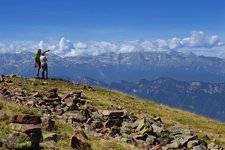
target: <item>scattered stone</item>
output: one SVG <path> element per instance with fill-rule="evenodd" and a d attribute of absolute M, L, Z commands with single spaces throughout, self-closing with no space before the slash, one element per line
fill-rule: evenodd
<path fill-rule="evenodd" d="M 156 116 L 146 117 L 140 120 L 132 113 L 128 115 L 126 111 L 119 107 L 115 108 L 118 110 L 102 110 L 90 109 L 87 104 L 91 101 L 83 95 L 81 90 L 76 90 L 67 94 L 61 99 L 57 93 L 58 89 L 54 87 L 47 92 L 42 94 L 35 92 L 30 93 L 25 90 L 15 89 L 11 90 L 5 87 L 9 81 L 10 77 L 0 76 L 0 82 L 5 82 L 0 84 L 0 96 L 5 96 L 5 99 L 20 103 L 21 104 L 39 108 L 42 112 L 44 116 L 55 116 L 57 118 L 62 118 L 61 114 L 67 122 L 71 122 L 73 127 L 84 129 L 90 131 L 90 133 L 99 138 L 108 139 L 114 138 L 133 145 L 147 149 L 155 150 L 162 149 L 188 149 L 203 150 L 207 149 L 207 144 L 202 140 L 198 139 L 198 137 L 192 134 L 190 130 L 186 130 L 175 126 L 168 130 L 165 129 L 160 117 Z M 43 128 L 48 131 L 52 131 L 56 129 L 55 122 L 49 117 L 40 118 L 39 116 L 23 114 L 21 115 L 16 115 L 12 117 L 12 122 L 9 126 L 12 130 L 20 132 L 9 137 L 12 141 L 7 141 L 6 143 L 8 147 L 27 149 L 38 148 L 40 142 L 42 138 L 41 128 L 36 125 L 42 123 Z M 76 130 L 71 140 L 71 147 L 81 149 L 91 149 L 91 147 L 87 140 L 86 134 L 82 131 Z M 41 144 L 42 149 L 55 149 L 58 134 L 54 133 L 50 133 L 43 136 L 44 140 Z M 208 149 L 216 150 L 220 150 L 223 148 L 213 143 L 208 145 Z M 0 119 L 6 115 L 1 109 L 0 111 Z M 93 88 L 85 85 L 79 85 L 83 86 L 88 90 Z M 18 144 L 15 138 L 19 139 L 22 137 Z M 204 140 L 210 139 L 206 136 Z M 117 98 L 115 102 L 120 101 Z M 0 147 L 2 142 L 0 141 Z M 35 82 L 36 80 L 31 81 Z"/>
<path fill-rule="evenodd" d="M 40 124 L 42 122 L 40 116 L 30 115 L 26 114 L 22 114 L 20 115 L 14 115 L 12 118 L 12 123 L 16 123 L 29 124 Z"/>
<path fill-rule="evenodd" d="M 44 129 L 48 131 L 52 131 L 55 130 L 55 120 L 54 122 L 51 118 L 47 117 L 43 117 L 45 118 L 42 118 L 42 125 Z"/>
<path fill-rule="evenodd" d="M 90 144 L 88 143 L 86 134 L 82 131 L 75 131 L 74 134 L 71 139 L 71 144 L 70 144 L 72 148 L 80 149 L 85 150 L 90 150 L 92 149 Z"/>

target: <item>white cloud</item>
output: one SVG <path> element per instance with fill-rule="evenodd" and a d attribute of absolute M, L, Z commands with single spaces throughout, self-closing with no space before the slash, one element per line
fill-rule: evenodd
<path fill-rule="evenodd" d="M 10 53 L 26 51 L 35 52 L 39 48 L 44 49 L 50 49 L 52 53 L 62 56 L 67 56 L 90 55 L 99 55 L 99 54 L 112 52 L 117 53 L 126 53 L 140 51 L 165 51 L 176 50 L 185 52 L 190 51 L 198 54 L 219 56 L 225 57 L 225 47 L 224 43 L 220 41 L 219 35 L 214 35 L 210 36 L 201 31 L 192 31 L 190 37 L 186 37 L 181 39 L 176 37 L 169 39 L 145 40 L 141 40 L 118 42 L 110 42 L 106 41 L 92 42 L 72 42 L 63 37 L 57 41 L 54 42 L 41 40 L 40 42 L 26 41 L 18 41 L 10 43 L 0 43 L 0 52 L 12 52 Z"/>
<path fill-rule="evenodd" d="M 191 37 L 185 38 L 181 40 L 182 45 L 185 47 L 195 48 L 199 48 L 203 47 L 207 48 L 215 46 L 218 46 L 220 41 L 219 37 L 217 35 L 209 36 L 205 35 L 204 32 L 200 31 L 201 32 L 193 31 L 191 35 Z"/>
<path fill-rule="evenodd" d="M 84 43 L 80 42 L 79 42 L 75 44 L 74 43 L 74 47 L 77 49 L 87 49 L 88 47 L 88 45 Z"/>

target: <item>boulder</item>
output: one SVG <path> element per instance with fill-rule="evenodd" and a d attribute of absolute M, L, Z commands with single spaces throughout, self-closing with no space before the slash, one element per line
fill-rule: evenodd
<path fill-rule="evenodd" d="M 31 139 L 27 134 L 23 133 L 14 133 L 12 134 L 8 137 L 4 143 L 5 147 L 8 149 L 31 149 L 36 147 L 32 144 Z"/>
<path fill-rule="evenodd" d="M 80 131 L 75 131 L 71 139 L 71 140 L 70 144 L 72 148 L 80 149 L 85 150 L 90 150 L 92 149 L 90 144 L 88 143 L 86 134 L 82 131 L 78 130 Z"/>
<path fill-rule="evenodd" d="M 18 132 L 29 133 L 41 133 L 41 128 L 39 126 L 32 124 L 22 124 L 14 123 L 10 123 L 9 125 L 10 129 L 11 129 Z"/>
<path fill-rule="evenodd" d="M 21 114 L 19 115 L 14 115 L 12 118 L 11 122 L 14 123 L 29 124 L 40 124 L 42 122 L 40 116 L 32 115 L 25 114 Z"/>

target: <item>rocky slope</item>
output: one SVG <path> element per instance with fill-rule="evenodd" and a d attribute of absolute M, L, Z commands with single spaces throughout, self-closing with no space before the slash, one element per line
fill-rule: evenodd
<path fill-rule="evenodd" d="M 224 149 L 215 143 L 222 142 L 224 137 L 223 130 L 220 134 L 221 140 L 217 141 L 212 131 L 203 137 L 198 136 L 195 130 L 196 126 L 186 128 L 178 126 L 179 122 L 175 123 L 170 121 L 166 123 L 161 118 L 165 118 L 165 116 L 154 115 L 150 113 L 146 113 L 144 109 L 140 109 L 140 106 L 144 104 L 144 107 L 151 105 L 157 106 L 148 102 L 144 102 L 115 92 L 84 85 L 51 79 L 53 80 L 38 80 L 30 78 L 25 79 L 14 76 L 0 76 L 0 94 L 3 100 L 0 109 L 0 120 L 2 125 L 0 127 L 3 137 L 0 136 L 0 146 L 9 149 L 36 149 L 40 148 L 49 149 L 60 149 L 60 143 L 66 139 L 69 144 L 63 145 L 65 149 L 117 149 L 116 145 L 123 149 L 213 149 Z M 26 109 L 25 106 L 31 109 L 35 109 L 39 112 L 38 114 L 27 112 L 20 113 L 14 112 L 9 115 L 8 107 L 15 104 L 19 105 Z M 100 138 L 110 141 L 116 140 L 116 144 L 112 146 L 96 145 L 94 141 L 101 142 Z M 218 129 L 225 128 L 225 125 L 207 120 L 209 124 L 214 123 Z M 184 113 L 183 119 L 188 121 L 188 113 Z M 126 104 L 132 102 L 138 104 L 135 106 Z M 65 131 L 66 128 L 72 128 L 69 133 Z M 164 105 L 160 108 L 163 112 L 163 107 L 169 110 Z M 63 123 L 64 127 L 60 127 L 59 122 Z M 172 119 L 167 115 L 167 120 Z M 134 147 L 125 146 L 127 144 Z M 196 121 L 200 119 L 196 117 Z M 7 127 L 7 132 L 4 131 Z M 204 122 L 205 120 L 200 118 Z M 152 113 L 154 112 L 152 108 Z"/>

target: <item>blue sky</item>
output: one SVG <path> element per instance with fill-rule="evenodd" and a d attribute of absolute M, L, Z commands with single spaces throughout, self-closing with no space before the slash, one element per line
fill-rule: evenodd
<path fill-rule="evenodd" d="M 225 0 L 0 0 L 0 41 L 32 40 L 37 41 L 45 39 L 55 39 L 63 37 L 76 41 L 99 41 L 103 40 L 110 41 L 121 41 L 141 39 L 154 39 L 161 38 L 165 39 L 173 37 L 183 38 L 189 35 L 191 31 L 203 31 L 208 34 L 215 34 L 223 38 L 225 37 Z"/>

